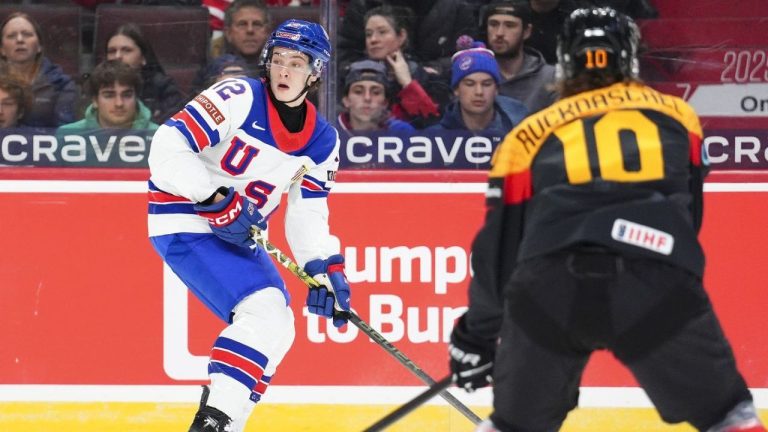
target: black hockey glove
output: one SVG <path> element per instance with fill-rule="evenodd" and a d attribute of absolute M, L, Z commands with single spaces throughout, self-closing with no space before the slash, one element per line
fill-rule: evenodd
<path fill-rule="evenodd" d="M 496 341 L 478 338 L 470 334 L 465 323 L 466 314 L 460 318 L 451 335 L 449 348 L 450 366 L 454 381 L 458 387 L 463 388 L 468 392 L 487 386 L 492 382 L 493 365 L 496 349 Z"/>

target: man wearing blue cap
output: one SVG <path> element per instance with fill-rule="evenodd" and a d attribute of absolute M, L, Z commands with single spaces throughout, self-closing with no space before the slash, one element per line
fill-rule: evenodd
<path fill-rule="evenodd" d="M 459 48 L 466 48 L 459 51 L 452 57 L 451 85 L 456 99 L 448 105 L 440 122 L 431 129 L 438 130 L 494 131 L 504 135 L 528 115 L 528 109 L 518 100 L 498 94 L 499 85 L 502 80 L 493 52 L 485 48 L 484 44 L 477 42 L 466 36 L 462 36 L 458 42 Z"/>

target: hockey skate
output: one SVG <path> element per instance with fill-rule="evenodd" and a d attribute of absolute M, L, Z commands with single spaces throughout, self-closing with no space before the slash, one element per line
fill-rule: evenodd
<path fill-rule="evenodd" d="M 232 419 L 225 413 L 215 408 L 206 405 L 210 390 L 207 386 L 203 386 L 203 394 L 202 394 L 199 408 L 190 427 L 189 432 L 233 432 L 233 428 Z"/>

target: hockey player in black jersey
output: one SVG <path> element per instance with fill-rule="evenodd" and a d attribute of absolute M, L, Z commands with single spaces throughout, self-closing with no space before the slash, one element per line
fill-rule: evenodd
<path fill-rule="evenodd" d="M 702 149 L 702 130 L 694 110 L 681 99 L 655 91 L 639 81 L 637 53 L 639 31 L 631 19 L 607 7 L 575 10 L 566 21 L 558 40 L 560 101 L 529 117 L 509 133 L 494 155 L 488 188 L 486 221 L 473 244 L 474 277 L 469 288 L 469 309 L 454 328 L 449 348 L 451 369 L 459 386 L 471 390 L 493 383 L 493 414 L 477 431 L 557 431 L 577 404 L 581 375 L 593 351 L 607 349 L 632 372 L 666 423 L 688 422 L 698 430 L 712 432 L 764 432 L 750 395 L 702 283 L 704 255 L 697 237 L 702 218 L 702 189 L 708 161 Z"/>

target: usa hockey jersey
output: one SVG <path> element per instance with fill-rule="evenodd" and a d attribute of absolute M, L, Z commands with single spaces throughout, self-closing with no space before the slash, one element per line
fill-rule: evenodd
<path fill-rule="evenodd" d="M 197 96 L 182 110 L 162 125 L 153 137 L 148 160 L 151 173 L 149 184 L 148 229 L 150 237 L 176 233 L 211 233 L 208 222 L 194 212 L 193 205 L 208 198 L 221 186 L 232 187 L 255 203 L 262 215 L 267 216 L 277 210 L 284 192 L 288 192 L 285 225 L 286 237 L 296 260 L 302 265 L 310 260 L 339 253 L 339 240 L 329 232 L 327 197 L 333 186 L 338 164 L 339 141 L 337 131 L 317 114 L 315 107 L 308 101 L 305 124 L 301 132 L 291 133 L 284 126 L 261 80 L 245 78 L 223 80 Z"/>

